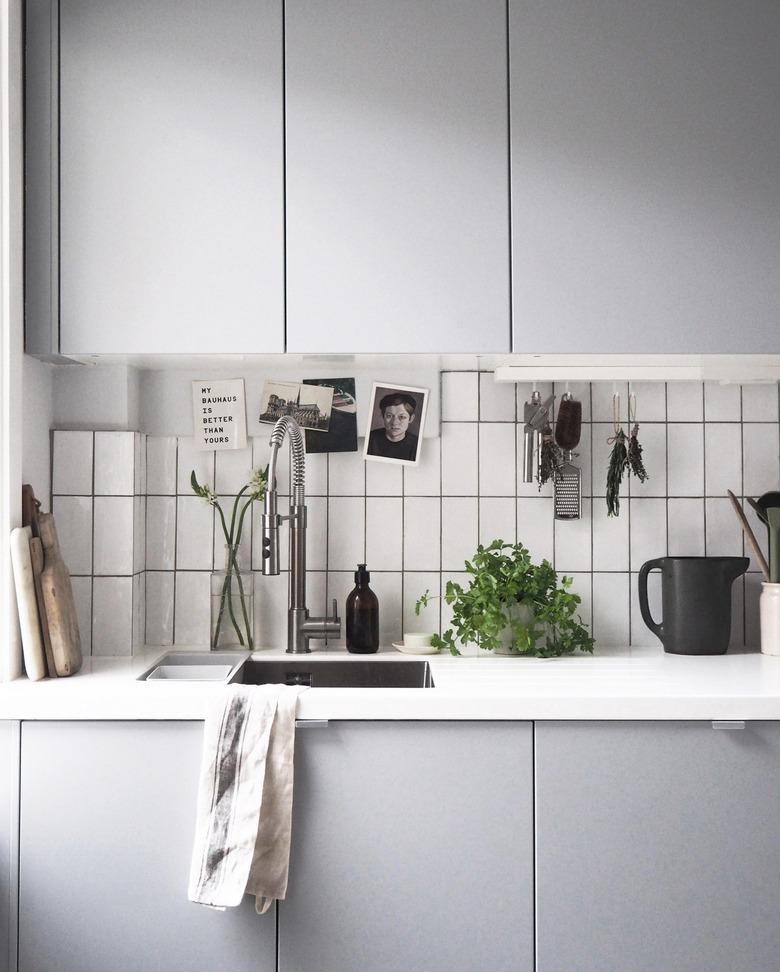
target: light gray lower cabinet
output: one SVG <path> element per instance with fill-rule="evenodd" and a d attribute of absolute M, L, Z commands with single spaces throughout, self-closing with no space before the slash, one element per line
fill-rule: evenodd
<path fill-rule="evenodd" d="M 536 729 L 536 813 L 538 972 L 737 972 L 776 972 L 780 960 L 780 924 L 777 907 L 780 872 L 780 723 L 748 723 L 745 729 L 722 730 L 700 723 L 539 723 Z"/>
<path fill-rule="evenodd" d="M 521 972 L 533 969 L 532 729 L 529 723 L 471 722 L 332 722 L 324 727 L 299 729 L 296 740 L 296 774 L 292 852 L 287 899 L 279 905 L 279 972 L 399 972 L 403 970 Z"/>
<path fill-rule="evenodd" d="M 16 868 L 16 829 L 18 825 L 18 760 L 19 756 L 18 723 L 5 720 L 0 722 L 0 972 L 6 972 L 15 967 L 16 936 L 12 924 L 15 912 Z"/>
<path fill-rule="evenodd" d="M 232 972 L 269 972 L 275 968 L 275 913 L 259 917 L 249 896 L 239 908 L 219 913 L 187 901 L 187 888 L 202 740 L 202 722 L 24 722 L 22 732 L 19 929 L 19 972 L 153 972 L 201 972 L 206 969 L 228 969 Z"/>

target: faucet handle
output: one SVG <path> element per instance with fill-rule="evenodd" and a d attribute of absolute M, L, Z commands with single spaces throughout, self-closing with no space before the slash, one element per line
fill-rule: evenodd
<path fill-rule="evenodd" d="M 338 603 L 336 598 L 333 598 L 332 601 L 333 608 L 332 609 L 333 613 L 332 614 L 332 620 L 336 621 L 340 621 L 338 613 Z"/>

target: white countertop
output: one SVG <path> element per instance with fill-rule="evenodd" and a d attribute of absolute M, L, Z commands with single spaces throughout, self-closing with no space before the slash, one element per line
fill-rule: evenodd
<path fill-rule="evenodd" d="M 658 649 L 611 649 L 591 655 L 545 660 L 488 655 L 477 657 L 428 656 L 435 687 L 430 689 L 308 689 L 299 698 L 298 719 L 421 719 L 618 720 L 654 719 L 780 720 L 780 658 L 753 653 L 712 656 L 675 656 Z M 129 658 L 89 658 L 76 676 L 33 683 L 24 678 L 0 685 L 0 719 L 87 719 L 198 720 L 204 718 L 208 701 L 222 690 L 223 682 L 140 682 L 136 680 L 166 649 L 153 648 Z M 313 657 L 350 660 L 370 657 L 315 651 Z M 390 649 L 375 656 L 378 660 L 411 658 Z M 267 650 L 254 653 L 257 658 L 285 657 L 283 651 Z"/>

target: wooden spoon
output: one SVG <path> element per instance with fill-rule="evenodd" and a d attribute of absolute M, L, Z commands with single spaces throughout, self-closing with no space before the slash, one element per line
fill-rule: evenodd
<path fill-rule="evenodd" d="M 769 568 L 766 560 L 760 548 L 755 536 L 740 504 L 733 492 L 729 490 L 727 490 L 732 505 L 739 520 L 744 534 L 754 554 L 764 576 L 766 580 L 769 580 Z"/>

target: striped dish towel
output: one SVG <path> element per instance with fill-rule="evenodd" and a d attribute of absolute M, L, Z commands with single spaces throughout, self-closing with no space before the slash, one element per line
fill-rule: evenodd
<path fill-rule="evenodd" d="M 265 913 L 275 899 L 285 898 L 288 876 L 292 805 L 294 740 L 297 697 L 305 687 L 280 685 L 230 685 L 208 712 L 205 727 L 194 844 L 187 895 L 191 901 L 219 909 L 239 905 L 245 893 L 255 894 L 257 914 Z"/>

